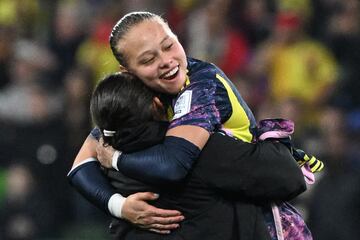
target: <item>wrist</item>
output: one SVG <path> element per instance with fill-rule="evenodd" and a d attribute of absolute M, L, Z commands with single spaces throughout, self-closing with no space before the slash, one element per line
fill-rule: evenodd
<path fill-rule="evenodd" d="M 122 218 L 122 210 L 125 200 L 127 199 L 121 195 L 122 194 L 116 193 L 111 196 L 108 203 L 108 209 L 111 214 L 112 215 L 118 218 Z"/>
<path fill-rule="evenodd" d="M 118 171 L 119 171 L 117 164 L 118 163 L 118 159 L 122 153 L 122 152 L 116 150 L 113 155 L 112 157 L 112 161 L 111 164 L 112 162 L 112 167 Z"/>

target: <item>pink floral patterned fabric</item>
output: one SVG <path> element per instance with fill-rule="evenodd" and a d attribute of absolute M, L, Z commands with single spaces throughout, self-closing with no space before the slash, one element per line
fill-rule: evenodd
<path fill-rule="evenodd" d="M 287 202 L 284 202 L 277 204 L 280 216 L 281 227 L 280 231 L 283 238 L 279 238 L 279 234 L 277 233 L 277 229 L 274 223 L 268 223 L 271 221 L 266 221 L 269 232 L 272 240 L 313 240 L 312 234 L 308 228 L 301 215 L 292 205 Z M 269 220 L 269 216 L 265 217 Z M 272 219 L 275 216 L 271 216 Z"/>

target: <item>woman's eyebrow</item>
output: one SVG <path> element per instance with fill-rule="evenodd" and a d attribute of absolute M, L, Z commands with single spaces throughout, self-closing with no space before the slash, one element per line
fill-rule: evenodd
<path fill-rule="evenodd" d="M 152 54 L 154 52 L 151 50 L 147 50 L 142 53 L 137 57 L 138 59 L 148 54 Z"/>
<path fill-rule="evenodd" d="M 160 43 L 161 44 L 166 41 L 166 40 L 170 38 L 167 34 L 162 40 Z"/>
<path fill-rule="evenodd" d="M 152 50 L 147 50 L 143 52 L 136 58 L 140 58 L 147 54 L 152 54 L 153 53 Z M 160 44 L 161 44 L 170 38 L 170 37 L 171 36 L 167 35 L 161 40 Z"/>

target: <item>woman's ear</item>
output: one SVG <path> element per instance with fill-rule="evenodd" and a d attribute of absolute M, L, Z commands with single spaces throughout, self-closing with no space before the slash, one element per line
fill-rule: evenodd
<path fill-rule="evenodd" d="M 155 96 L 153 99 L 152 106 L 154 117 L 156 120 L 160 120 L 165 121 L 167 120 L 166 112 L 163 104 L 159 98 Z"/>

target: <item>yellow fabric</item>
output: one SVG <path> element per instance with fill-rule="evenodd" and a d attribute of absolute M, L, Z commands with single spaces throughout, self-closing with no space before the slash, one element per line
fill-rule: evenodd
<path fill-rule="evenodd" d="M 279 101 L 284 100 L 290 97 L 299 99 L 303 102 L 310 104 L 324 88 L 336 80 L 337 72 L 337 67 L 333 56 L 320 44 L 314 41 L 307 40 L 296 43 L 290 46 L 273 48 L 272 57 L 270 61 L 270 89 L 273 99 Z"/>
<path fill-rule="evenodd" d="M 112 53 L 111 50 L 107 44 L 105 44 L 89 40 L 83 43 L 79 48 L 77 55 L 77 59 L 80 64 L 90 67 L 94 74 L 94 84 L 105 76 L 116 71 L 119 71 L 119 65 Z"/>
<path fill-rule="evenodd" d="M 190 80 L 187 74 L 186 77 L 185 83 L 183 87 L 180 89 L 182 90 L 187 86 L 190 84 Z"/>
<path fill-rule="evenodd" d="M 217 74 L 216 75 L 217 79 L 223 84 L 227 91 L 230 101 L 232 109 L 232 114 L 228 120 L 223 124 L 223 127 L 231 132 L 232 136 L 245 142 L 252 142 L 253 136 L 250 131 L 250 122 L 244 110 L 240 104 L 238 99 L 233 91 L 230 86 L 224 78 Z M 168 119 L 172 119 L 174 115 L 173 109 L 170 106 L 167 110 Z M 185 86 L 191 83 L 187 75 L 187 77 L 185 82 Z M 245 124 L 239 124 L 243 122 Z"/>
<path fill-rule="evenodd" d="M 187 11 L 191 9 L 197 2 L 197 0 L 175 0 L 175 3 L 176 7 L 182 11 Z"/>
<path fill-rule="evenodd" d="M 13 24 L 16 22 L 17 13 L 16 12 L 16 2 L 12 0 L 1 0 L 0 3 L 0 23 L 4 25 L 8 25 Z"/>
<path fill-rule="evenodd" d="M 313 12 L 312 4 L 311 0 L 277 0 L 278 9 L 283 12 L 286 11 L 297 12 L 306 18 L 311 16 Z"/>
<path fill-rule="evenodd" d="M 32 22 L 36 20 L 39 16 L 38 16 L 41 12 L 40 13 L 40 8 L 38 0 L 0 0 L 0 24 L 3 25 L 15 25 L 19 23 L 19 22 L 24 23 L 28 21 Z"/>
<path fill-rule="evenodd" d="M 223 125 L 225 129 L 229 129 L 233 135 L 235 137 L 245 142 L 251 142 L 253 137 L 249 129 L 250 129 L 250 122 L 243 108 L 240 104 L 238 99 L 234 93 L 230 86 L 224 78 L 217 74 L 216 76 L 222 83 L 225 87 L 228 93 L 229 98 L 231 103 L 232 110 L 232 114 L 230 117 Z M 246 123 L 244 124 L 239 124 L 241 123 Z"/>
<path fill-rule="evenodd" d="M 170 122 L 171 120 L 174 116 L 174 112 L 171 106 L 170 105 L 167 109 L 167 117 Z"/>
<path fill-rule="evenodd" d="M 323 162 L 319 161 L 317 163 L 312 169 L 314 172 L 319 172 L 323 170 L 324 166 Z"/>

